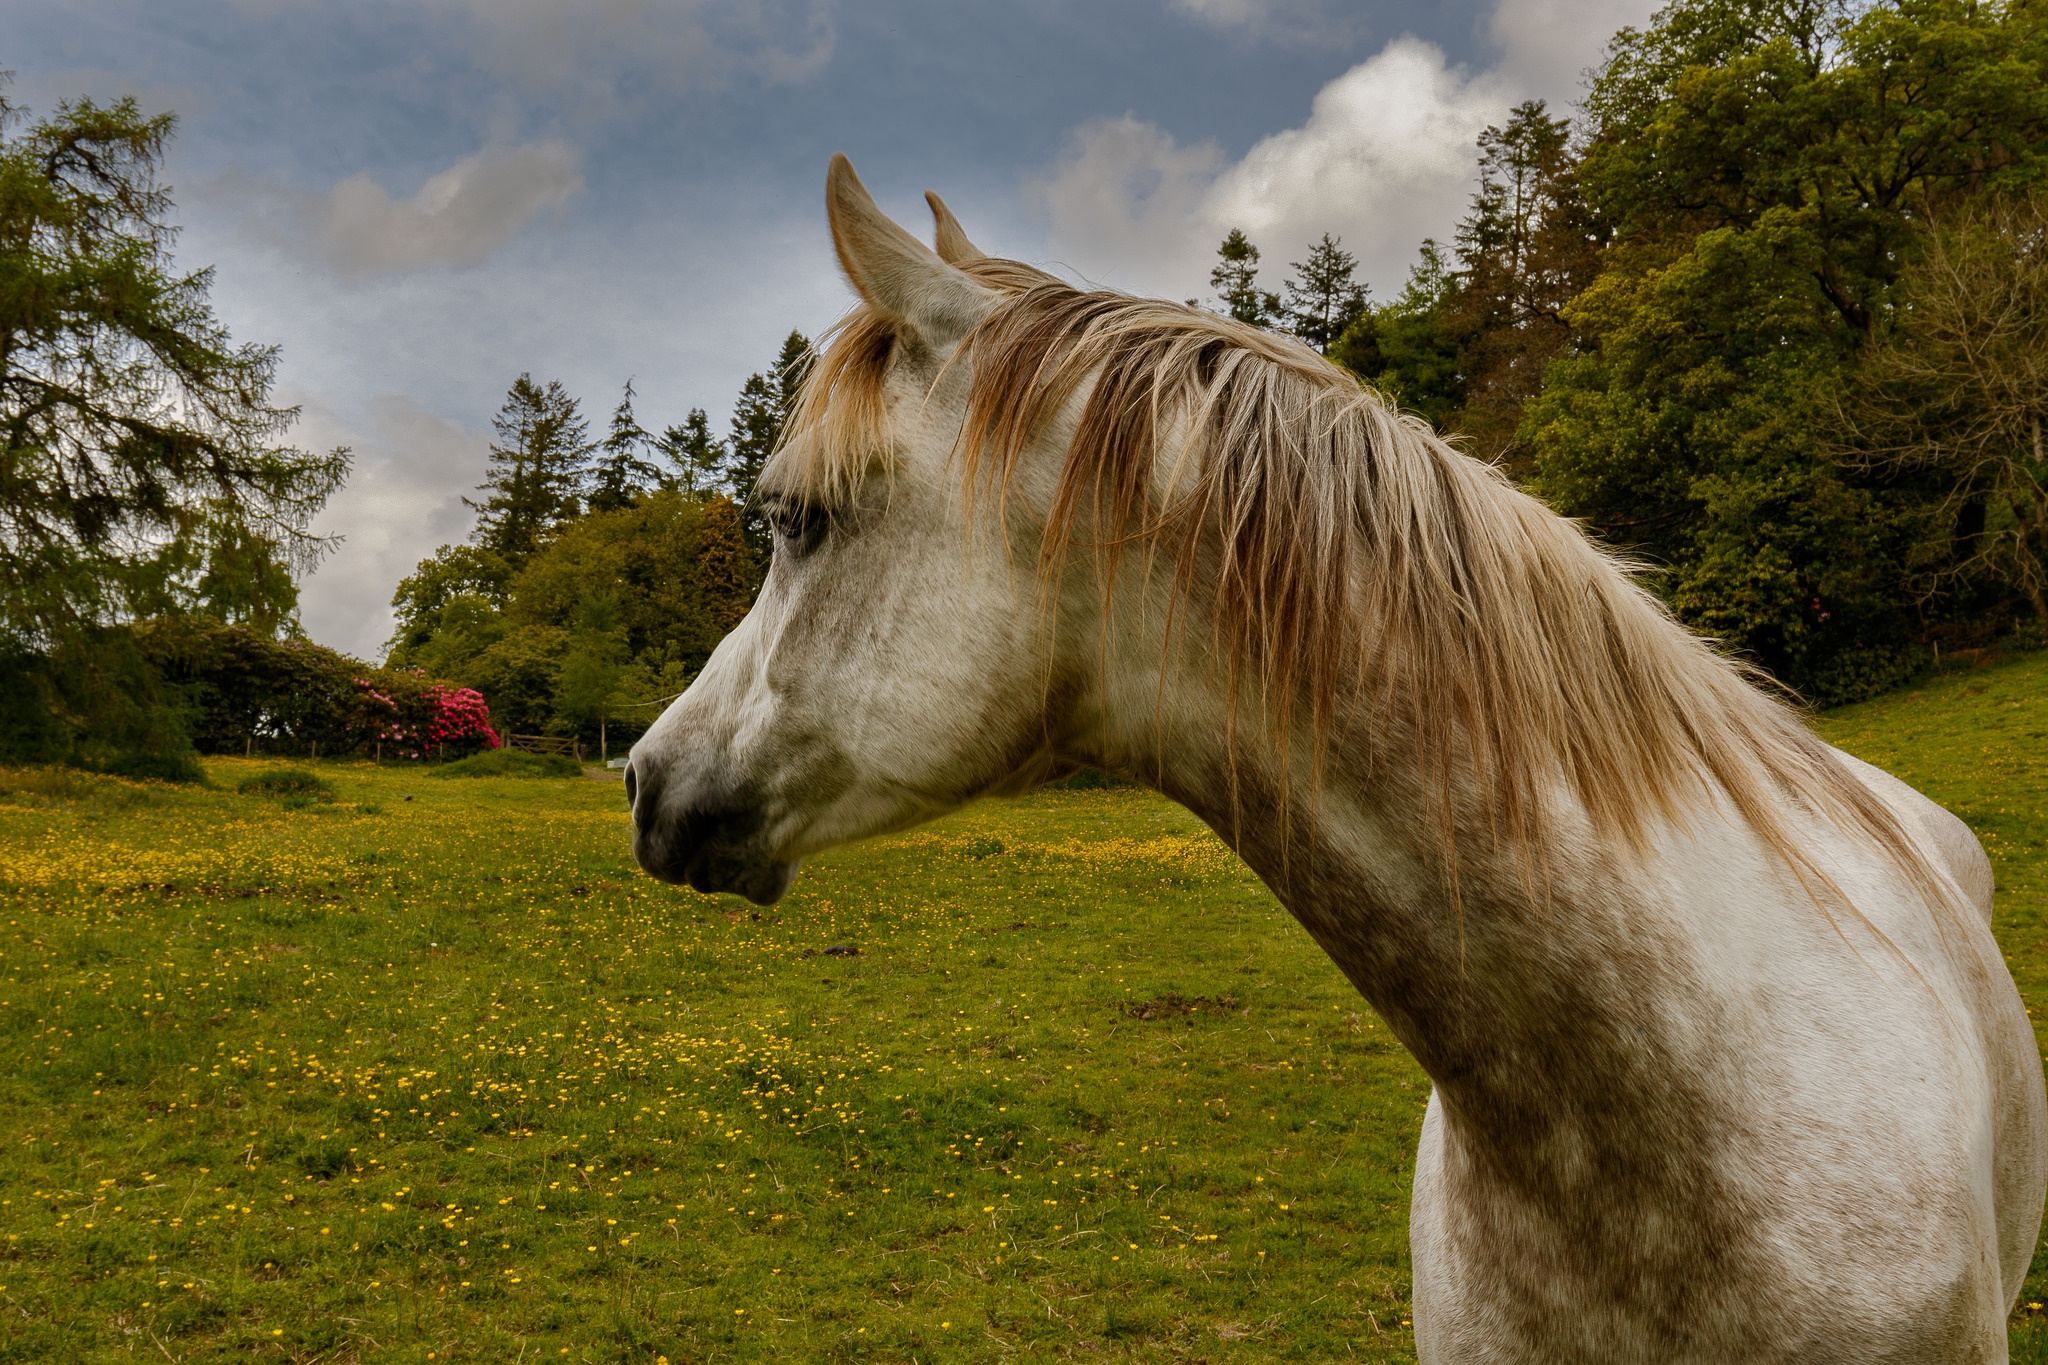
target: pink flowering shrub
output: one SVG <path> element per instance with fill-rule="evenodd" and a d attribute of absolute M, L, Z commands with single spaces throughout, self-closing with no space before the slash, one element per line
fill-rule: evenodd
<path fill-rule="evenodd" d="M 435 708 L 426 739 L 430 746 L 461 746 L 466 752 L 472 745 L 484 750 L 500 748 L 500 741 L 490 724 L 489 708 L 481 693 L 474 689 L 436 684 L 428 689 L 427 694 Z"/>
<path fill-rule="evenodd" d="M 501 746 L 500 738 L 492 727 L 488 704 L 478 690 L 428 680 L 423 670 L 387 671 L 376 681 L 359 677 L 354 680 L 365 721 L 364 737 L 367 744 L 388 746 L 386 757 L 415 758 L 464 755 Z"/>

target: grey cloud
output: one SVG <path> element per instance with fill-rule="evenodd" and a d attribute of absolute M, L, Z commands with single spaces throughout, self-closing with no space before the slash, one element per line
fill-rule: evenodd
<path fill-rule="evenodd" d="M 835 0 L 685 0 L 655 5 L 643 0 L 442 0 L 443 5 L 465 12 L 475 29 L 477 59 L 482 68 L 562 95 L 579 121 L 620 116 L 634 100 L 628 92 L 641 85 L 671 92 L 716 90 L 737 77 L 773 85 L 806 80 L 827 65 L 836 46 Z"/>
<path fill-rule="evenodd" d="M 1310 44 L 1349 44 L 1365 37 L 1368 25 L 1353 7 L 1336 0 L 1167 0 L 1168 8 L 1207 26 L 1265 41 L 1298 46 Z"/>
<path fill-rule="evenodd" d="M 366 172 L 346 178 L 324 193 L 293 192 L 273 187 L 258 192 L 259 206 L 252 223 L 260 235 L 351 277 L 402 274 L 430 268 L 461 268 L 478 264 L 500 249 L 543 210 L 560 207 L 583 186 L 576 149 L 558 140 L 517 147 L 484 149 L 463 158 L 431 178 L 410 199 L 396 199 Z"/>
<path fill-rule="evenodd" d="M 439 416 L 396 394 L 372 399 L 362 420 L 353 422 L 318 404 L 306 403 L 294 440 L 313 449 L 344 443 L 354 448 L 355 464 L 351 478 L 324 511 L 315 529 L 343 541 L 301 585 L 301 619 L 311 636 L 361 658 L 379 659 L 394 622 L 387 600 L 392 587 L 438 546 L 467 537 L 474 513 L 460 501 L 479 480 L 486 465 L 488 436 Z"/>

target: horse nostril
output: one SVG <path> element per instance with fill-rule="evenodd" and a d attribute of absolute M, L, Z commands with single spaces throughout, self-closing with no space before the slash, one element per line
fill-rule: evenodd
<path fill-rule="evenodd" d="M 637 778 L 630 760 L 624 771 L 624 788 L 630 810 L 634 807 L 637 789 Z"/>

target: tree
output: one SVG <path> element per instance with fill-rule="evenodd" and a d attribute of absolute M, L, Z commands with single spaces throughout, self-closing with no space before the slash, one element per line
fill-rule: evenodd
<path fill-rule="evenodd" d="M 571 729 L 586 730 L 595 723 L 601 758 L 608 761 L 608 724 L 627 700 L 619 690 L 627 670 L 629 652 L 618 600 L 602 594 L 583 598 L 572 615 L 569 648 L 560 665 L 555 701 L 558 712 Z"/>
<path fill-rule="evenodd" d="M 630 377 L 612 416 L 608 433 L 598 447 L 599 454 L 591 469 L 587 504 L 595 510 L 612 510 L 631 504 L 648 488 L 658 483 L 661 471 L 641 454 L 651 440 L 638 423 L 633 408 L 634 391 Z"/>
<path fill-rule="evenodd" d="M 727 467 L 728 488 L 739 509 L 742 530 L 755 564 L 765 568 L 773 545 L 765 512 L 754 497 L 755 487 L 769 457 L 779 445 L 786 421 L 812 357 L 811 347 L 802 333 L 793 330 L 786 339 L 770 372 L 751 375 L 744 384 L 734 410 Z"/>
<path fill-rule="evenodd" d="M 1434 239 L 1425 239 L 1401 294 L 1381 308 L 1363 311 L 1329 349 L 1329 358 L 1371 383 L 1399 406 L 1442 428 L 1462 406 L 1465 392 L 1457 339 L 1451 331 L 1447 312 L 1457 286 L 1445 252 Z"/>
<path fill-rule="evenodd" d="M 463 500 L 480 514 L 472 539 L 515 566 L 531 556 L 549 530 L 578 512 L 578 495 L 592 446 L 588 440 L 588 427 L 577 402 L 557 380 L 539 386 L 524 372 L 513 383 L 493 424 L 499 438 L 489 448 L 490 469 L 479 490 L 489 494 L 483 501 Z"/>
<path fill-rule="evenodd" d="M 1325 232 L 1319 241 L 1311 246 L 1306 262 L 1290 263 L 1298 278 L 1291 276 L 1283 284 L 1286 296 L 1284 317 L 1291 331 L 1322 354 L 1366 311 L 1368 288 L 1354 281 L 1356 257 L 1342 250 L 1338 239 Z"/>
<path fill-rule="evenodd" d="M 1912 565 L 1922 597 L 1984 572 L 2023 596 L 2040 624 L 2048 629 L 2048 459 L 2042 430 L 2048 419 L 2048 192 L 2038 190 L 2024 197 L 1947 206 L 1930 217 L 1885 329 L 1859 358 L 1829 453 L 1846 465 L 1894 479 L 1928 480 L 1933 543 Z"/>
<path fill-rule="evenodd" d="M 475 545 L 442 545 L 399 583 L 390 602 L 396 615 L 395 630 L 386 647 L 387 656 L 397 664 L 420 662 L 407 656 L 445 628 L 445 614 L 456 601 L 472 600 L 490 612 L 503 605 L 513 568 L 500 554 Z"/>
<path fill-rule="evenodd" d="M 742 530 L 755 565 L 766 566 L 772 543 L 765 513 L 753 496 L 760 474 L 780 435 L 777 395 L 769 377 L 757 372 L 746 379 L 734 408 L 729 444 L 728 480 L 739 507 Z"/>
<path fill-rule="evenodd" d="M 590 702 L 605 693 L 591 680 L 616 663 L 624 666 L 611 691 L 636 703 L 674 694 L 703 666 L 719 641 L 748 611 L 756 581 L 733 502 L 723 494 L 693 495 L 665 488 L 615 511 L 589 511 L 563 524 L 516 572 L 477 546 L 448 547 L 420 565 L 398 594 L 400 625 L 387 664 L 419 668 L 483 691 L 501 725 L 523 733 L 578 731 L 594 746 L 607 746 L 610 728 L 643 726 L 655 718 L 653 709 Z M 623 654 L 591 646 L 593 633 L 622 641 Z M 591 603 L 603 603 L 609 615 L 594 628 Z"/>
<path fill-rule="evenodd" d="M 802 384 L 815 358 L 811 345 L 801 332 L 793 329 L 784 340 L 772 370 L 778 438 L 794 406 Z"/>
<path fill-rule="evenodd" d="M 662 475 L 665 486 L 677 488 L 688 494 L 709 494 L 721 487 L 727 458 L 725 444 L 711 433 L 707 414 L 703 408 L 691 408 L 683 424 L 667 426 L 655 443 L 672 468 Z"/>
<path fill-rule="evenodd" d="M 1606 238 L 1591 282 L 1561 313 L 1575 333 L 1523 420 L 1538 492 L 1660 570 L 1653 581 L 1688 622 L 1739 648 L 1818 701 L 1845 700 L 1891 682 L 1912 666 L 1916 620 L 1908 562 L 1924 543 L 1926 491 L 1831 459 L 1820 442 L 1857 355 L 1895 305 L 1895 290 L 1920 245 L 1913 225 L 1945 197 L 1987 194 L 2038 175 L 2048 156 L 2048 27 L 2038 6 L 1907 0 L 1856 7 L 1735 0 L 1675 0 L 1646 31 L 1618 34 L 1586 100 L 1591 122 L 1575 179 Z"/>
<path fill-rule="evenodd" d="M 347 450 L 312 455 L 283 443 L 298 411 L 269 402 L 278 356 L 276 347 L 234 343 L 209 304 L 210 268 L 179 274 L 172 263 L 171 197 L 155 176 L 176 122 L 171 114 L 143 117 L 134 100 L 63 102 L 52 117 L 23 127 L 27 114 L 0 95 L 0 629 L 34 650 L 82 639 L 93 624 L 203 606 L 271 633 L 288 625 L 296 604 L 295 572 L 309 567 L 329 543 L 310 532 L 310 522 L 347 475 Z"/>
<path fill-rule="evenodd" d="M 1516 105 L 1505 126 L 1489 126 L 1478 138 L 1480 186 L 1455 242 L 1460 266 L 1455 294 L 1447 299 L 1446 324 L 1458 338 L 1466 396 L 1454 424 L 1481 455 L 1501 460 L 1516 474 L 1529 473 L 1529 451 L 1515 438 L 1527 403 L 1539 392 L 1548 363 L 1569 346 L 1573 331 L 1564 316 L 1565 306 L 1589 284 L 1598 266 L 1601 231 L 1578 190 L 1567 119 L 1550 117 L 1542 100 Z"/>
<path fill-rule="evenodd" d="M 1238 321 L 1260 327 L 1268 326 L 1283 313 L 1278 295 L 1261 291 L 1256 284 L 1260 253 L 1241 230 L 1232 228 L 1218 247 L 1219 262 L 1211 271 L 1210 284 L 1223 311 Z"/>
<path fill-rule="evenodd" d="M 699 569 L 699 594 L 710 615 L 712 627 L 721 636 L 736 627 L 752 605 L 753 589 L 748 553 L 738 509 L 729 498 L 717 494 L 704 501 L 700 530 Z"/>

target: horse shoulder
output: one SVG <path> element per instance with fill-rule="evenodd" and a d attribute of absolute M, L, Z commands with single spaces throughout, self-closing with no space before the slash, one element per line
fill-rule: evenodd
<path fill-rule="evenodd" d="M 1979 840 L 1964 821 L 1893 774 L 1842 751 L 1835 751 L 1844 764 L 1892 809 L 1910 829 L 1921 833 L 1943 870 L 1949 874 L 1989 925 L 1992 914 L 1994 879 L 1990 862 Z"/>

